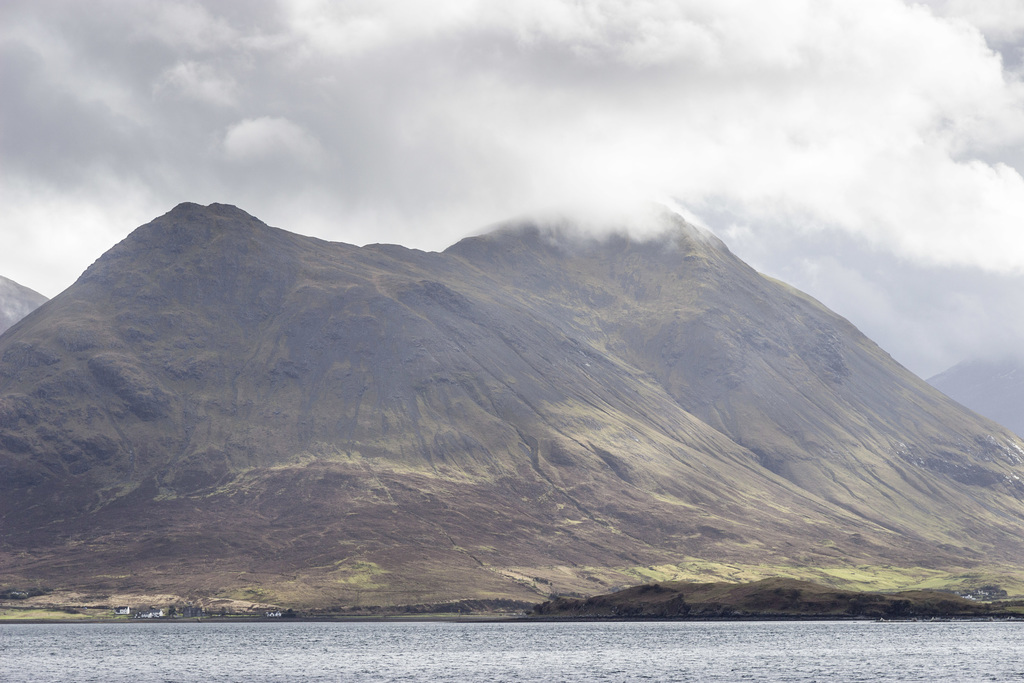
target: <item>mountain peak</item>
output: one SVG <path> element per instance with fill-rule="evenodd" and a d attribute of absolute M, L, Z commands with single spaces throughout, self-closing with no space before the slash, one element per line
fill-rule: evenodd
<path fill-rule="evenodd" d="M 655 212 L 641 216 L 632 222 L 600 223 L 564 217 L 548 218 L 522 218 L 492 226 L 482 234 L 465 238 L 447 249 L 445 253 L 462 257 L 474 262 L 515 264 L 545 254 L 563 257 L 638 254 L 654 257 L 659 255 L 674 258 L 697 253 L 731 255 L 725 244 L 710 232 L 690 223 L 677 214 L 660 208 Z"/>
<path fill-rule="evenodd" d="M 285 231 L 272 228 L 246 212 L 232 205 L 215 203 L 207 206 L 186 202 L 178 205 L 165 214 L 136 229 L 92 264 L 79 279 L 82 284 L 114 276 L 125 270 L 133 270 L 140 262 L 147 262 L 150 269 L 169 267 L 176 261 L 181 261 L 177 267 L 182 268 L 191 262 L 184 255 L 193 254 L 192 263 L 214 259 L 217 255 L 235 252 L 245 253 L 253 249 L 261 250 L 288 235 Z"/>
<path fill-rule="evenodd" d="M 200 204 L 191 202 L 182 202 L 162 217 L 180 220 L 207 220 L 213 218 L 260 221 L 245 211 L 231 204 L 214 203 L 204 206 Z"/>
<path fill-rule="evenodd" d="M 187 242 L 197 239 L 209 238 L 220 232 L 231 230 L 270 228 L 266 224 L 238 207 L 232 205 L 215 203 L 205 206 L 186 202 L 178 205 L 169 212 L 134 231 L 129 239 L 136 235 L 145 239 L 165 240 L 171 243 L 183 238 Z M 192 235 L 192 239 L 187 239 L 186 235 Z"/>

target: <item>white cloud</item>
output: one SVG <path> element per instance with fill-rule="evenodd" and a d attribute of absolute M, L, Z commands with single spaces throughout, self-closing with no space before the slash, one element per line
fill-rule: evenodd
<path fill-rule="evenodd" d="M 156 95 L 170 93 L 219 106 L 229 106 L 236 103 L 238 85 L 234 78 L 220 73 L 209 65 L 191 61 L 187 61 L 176 64 L 163 72 L 153 87 Z"/>
<path fill-rule="evenodd" d="M 34 76 L 41 81 L 34 85 L 39 92 L 54 93 L 88 104 L 97 104 L 107 109 L 110 116 L 137 123 L 142 123 L 144 116 L 134 94 L 129 87 L 114 74 L 108 72 L 83 55 L 79 47 L 62 32 L 36 20 L 27 20 L 23 23 L 5 25 L 0 14 L 0 47 L 30 55 L 36 70 Z"/>
<path fill-rule="evenodd" d="M 1014 40 L 1024 35 L 1024 5 L 1017 0 L 922 0 L 924 4 L 941 16 L 959 19 L 967 22 L 976 27 L 986 35 L 999 42 Z"/>
<path fill-rule="evenodd" d="M 376 50 L 391 49 L 406 42 L 428 39 L 463 26 L 468 28 L 479 27 L 480 12 L 484 4 L 476 0 L 438 0 L 429 4 L 395 0 L 351 0 L 341 3 L 324 0 L 282 0 L 280 7 L 289 32 L 296 40 L 296 44 L 305 44 L 311 56 L 328 55 L 356 56 Z"/>
<path fill-rule="evenodd" d="M 132 0 L 128 2 L 113 2 L 105 3 L 114 20 L 129 25 L 132 38 L 146 40 L 155 39 L 171 48 L 194 53 L 209 53 L 233 48 L 243 33 L 231 25 L 225 17 L 217 15 L 219 10 L 229 5 L 216 3 L 208 6 L 196 0 Z"/>
<path fill-rule="evenodd" d="M 228 161 L 242 163 L 288 159 L 312 166 L 318 164 L 323 156 L 323 150 L 318 140 L 301 127 L 285 118 L 264 116 L 252 119 L 246 119 L 229 126 L 223 140 L 223 151 Z"/>
<path fill-rule="evenodd" d="M 373 141 L 384 148 L 356 150 L 356 154 L 396 160 L 380 183 L 391 195 L 380 199 L 416 212 L 404 221 L 441 223 L 453 214 L 452 203 L 476 205 L 481 218 L 553 205 L 623 205 L 668 193 L 694 205 L 710 199 L 743 205 L 751 214 L 784 212 L 807 230 L 817 226 L 863 234 L 914 260 L 1012 270 L 1024 268 L 1017 229 L 1024 192 L 1017 169 L 987 160 L 999 146 L 1021 144 L 1024 127 L 1022 91 L 975 28 L 893 0 L 807 2 L 600 1 L 583 4 L 548 0 L 501 5 L 476 2 L 444 2 L 427 17 L 404 3 L 289 3 L 291 25 L 305 40 L 308 68 L 343 74 L 334 88 L 353 87 L 355 99 L 378 87 L 353 75 L 362 64 L 369 75 L 384 69 L 389 84 Z M 379 61 L 383 54 L 402 62 L 403 72 Z M 324 137 L 351 134 L 326 128 Z M 331 65 L 343 54 L 345 68 Z M 435 173 L 418 170 L 425 162 Z"/>

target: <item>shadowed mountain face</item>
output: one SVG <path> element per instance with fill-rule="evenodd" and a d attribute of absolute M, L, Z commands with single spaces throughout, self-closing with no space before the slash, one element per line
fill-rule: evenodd
<path fill-rule="evenodd" d="M 1024 433 L 1024 363 L 1017 359 L 1008 358 L 1001 360 L 977 360 L 965 361 L 929 379 L 929 383 L 964 405 L 1020 434 Z"/>
<path fill-rule="evenodd" d="M 0 277 L 0 335 L 31 312 L 47 301 L 46 297 L 7 278 Z"/>
<path fill-rule="evenodd" d="M 1023 444 L 1013 434 L 968 412 L 899 366 L 851 325 L 804 295 L 754 272 L 714 239 L 671 217 L 659 237 L 641 241 L 614 235 L 599 239 L 521 224 L 462 241 L 441 254 L 377 245 L 360 248 L 306 238 L 269 227 L 232 206 L 185 204 L 136 231 L 97 261 L 77 283 L 0 339 L 0 506 L 4 518 L 0 575 L 11 586 L 28 582 L 104 595 L 161 593 L 293 604 L 387 605 L 471 598 L 537 599 L 555 589 L 587 592 L 636 581 L 638 568 L 703 561 L 822 569 L 886 565 L 955 570 L 983 566 L 1013 570 L 1024 553 Z"/>

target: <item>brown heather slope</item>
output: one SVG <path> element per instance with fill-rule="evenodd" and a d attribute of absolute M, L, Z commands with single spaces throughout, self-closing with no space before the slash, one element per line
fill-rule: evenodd
<path fill-rule="evenodd" d="M 297 606 L 399 605 L 471 598 L 540 599 L 553 591 L 596 592 L 659 572 L 678 577 L 694 568 L 848 578 L 856 571 L 1020 581 L 1024 552 L 1023 445 L 1014 434 L 963 409 L 902 368 L 844 320 L 804 295 L 754 272 L 716 240 L 669 216 L 663 235 L 642 242 L 615 235 L 600 240 L 557 229 L 515 224 L 459 243 L 440 255 L 380 244 L 361 248 L 306 238 L 269 227 L 232 206 L 184 204 L 136 231 L 102 257 L 73 285 L 0 338 L 0 585 L 69 591 L 79 599 L 168 593 L 190 599 L 229 598 Z"/>

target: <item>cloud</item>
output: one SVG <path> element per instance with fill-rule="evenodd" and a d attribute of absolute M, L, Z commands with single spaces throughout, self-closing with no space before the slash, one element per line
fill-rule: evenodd
<path fill-rule="evenodd" d="M 20 63 L 5 65 L 4 83 L 28 80 L 25 71 L 31 71 L 31 86 L 36 96 L 48 98 L 60 97 L 72 100 L 79 106 L 95 106 L 104 109 L 109 118 L 136 120 L 141 118 L 140 107 L 130 86 L 117 78 L 115 74 L 106 73 L 91 60 L 83 60 L 75 46 L 63 33 L 46 24 L 36 21 L 27 21 L 16 29 L 10 26 L 0 29 L 0 50 Z M 8 119 L 8 125 L 22 122 Z"/>
<path fill-rule="evenodd" d="M 264 161 L 293 160 L 306 165 L 316 165 L 324 153 L 318 141 L 301 127 L 285 118 L 277 117 L 261 117 L 253 119 L 246 119 L 230 126 L 223 139 L 223 151 L 229 162 L 246 163 Z"/>
<path fill-rule="evenodd" d="M 669 193 L 689 205 L 724 201 L 750 208 L 751 215 L 784 212 L 805 229 L 835 229 L 864 235 L 913 260 L 1013 271 L 1024 267 L 1016 226 L 1024 194 L 1018 169 L 984 159 L 997 147 L 1022 144 L 1022 87 L 1002 71 L 1000 60 L 972 25 L 937 18 L 925 9 L 884 0 L 861 3 L 646 2 L 528 3 L 499 7 L 467 2 L 447 2 L 430 19 L 402 9 L 401 3 L 359 6 L 292 3 L 290 21 L 307 50 L 309 69 L 331 72 L 337 90 L 356 93 L 342 103 L 353 112 L 376 105 L 377 117 L 355 122 L 369 144 L 349 150 L 358 167 L 368 169 L 375 183 L 358 197 L 406 209 L 405 222 L 443 223 L 459 202 L 494 212 L 516 212 L 551 205 L 623 204 Z M 390 84 L 385 93 L 359 78 L 360 68 Z M 348 134 L 351 128 L 323 126 L 325 138 Z"/>
<path fill-rule="evenodd" d="M 193 61 L 185 61 L 174 65 L 163 72 L 154 85 L 154 93 L 158 95 L 172 94 L 219 106 L 231 106 L 237 103 L 237 82 L 230 76 L 221 74 L 209 65 Z"/>
<path fill-rule="evenodd" d="M 252 13 L 265 12 L 274 4 L 262 1 L 213 3 L 191 0 L 94 0 L 85 11 L 91 14 L 90 28 L 99 29 L 100 35 L 115 40 L 122 45 L 149 45 L 170 50 L 177 54 L 205 55 L 232 50 L 247 32 L 244 28 L 246 22 L 244 9 L 247 5 Z M 51 18 L 58 13 L 73 20 L 82 15 L 75 0 L 52 0 L 48 4 L 54 9 Z"/>
<path fill-rule="evenodd" d="M 999 44 L 1015 40 L 1024 34 L 1024 5 L 1014 0 L 922 0 L 928 6 L 938 15 L 966 22 L 977 28 L 984 34 Z"/>

